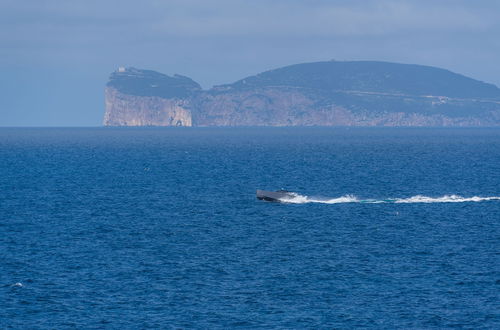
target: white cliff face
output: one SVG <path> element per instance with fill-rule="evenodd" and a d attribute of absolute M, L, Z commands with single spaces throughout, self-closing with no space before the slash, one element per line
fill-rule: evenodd
<path fill-rule="evenodd" d="M 463 116 L 448 116 L 438 113 L 392 112 L 368 110 L 364 109 L 355 111 L 333 104 L 318 107 L 314 105 L 314 100 L 299 91 L 283 90 L 273 88 L 261 90 L 222 93 L 214 96 L 202 92 L 198 96 L 185 99 L 173 98 L 163 98 L 155 96 L 136 96 L 122 93 L 111 87 L 106 87 L 106 109 L 104 119 L 104 126 L 291 126 L 427 126 L 440 127 L 449 126 L 453 127 L 470 126 L 498 126 L 500 115 L 500 110 L 492 111 L 486 117 Z"/>
<path fill-rule="evenodd" d="M 192 126 L 192 116 L 191 112 L 187 107 L 189 102 L 185 100 L 173 99 L 169 99 L 153 96 L 136 96 L 121 93 L 113 87 L 107 87 L 105 91 L 105 112 L 103 124 L 106 126 Z"/>

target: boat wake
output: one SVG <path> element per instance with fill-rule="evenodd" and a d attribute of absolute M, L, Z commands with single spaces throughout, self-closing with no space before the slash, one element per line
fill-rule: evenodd
<path fill-rule="evenodd" d="M 360 199 L 353 195 L 347 195 L 335 198 L 308 197 L 295 193 L 291 193 L 293 196 L 285 198 L 281 198 L 280 201 L 286 203 L 300 204 L 309 203 L 335 204 L 346 203 L 365 203 L 369 204 L 392 203 L 453 203 L 472 202 L 495 201 L 500 201 L 500 196 L 486 197 L 472 196 L 474 197 L 464 197 L 457 195 L 446 195 L 439 197 L 431 197 L 420 195 L 416 195 L 411 197 L 405 198 L 372 199 Z"/>

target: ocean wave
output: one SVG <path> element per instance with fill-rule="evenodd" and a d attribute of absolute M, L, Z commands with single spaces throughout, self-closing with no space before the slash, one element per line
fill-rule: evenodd
<path fill-rule="evenodd" d="M 370 204 L 389 203 L 451 203 L 472 202 L 495 201 L 495 200 L 500 201 L 500 196 L 482 197 L 478 196 L 468 197 L 464 197 L 457 195 L 444 195 L 440 197 L 432 197 L 421 195 L 416 195 L 411 197 L 405 198 L 370 199 L 360 199 L 353 195 L 346 195 L 339 197 L 333 198 L 310 197 L 294 193 L 292 193 L 292 197 L 283 198 L 279 201 L 286 203 L 298 204 L 311 203 L 333 204 L 348 203 L 366 203 Z"/>

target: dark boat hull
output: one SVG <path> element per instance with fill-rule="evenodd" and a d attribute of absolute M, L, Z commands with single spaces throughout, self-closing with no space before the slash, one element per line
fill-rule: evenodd
<path fill-rule="evenodd" d="M 257 199 L 262 200 L 273 202 L 281 202 L 285 199 L 295 197 L 292 193 L 284 191 L 274 191 L 276 192 L 271 191 L 257 190 L 256 195 Z"/>

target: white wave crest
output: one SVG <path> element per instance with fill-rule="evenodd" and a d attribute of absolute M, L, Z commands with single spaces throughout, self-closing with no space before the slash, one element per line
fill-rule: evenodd
<path fill-rule="evenodd" d="M 370 204 L 387 203 L 449 203 L 472 202 L 493 201 L 500 200 L 500 196 L 484 197 L 477 196 L 469 197 L 464 197 L 457 195 L 446 195 L 439 197 L 431 197 L 420 195 L 416 195 L 411 197 L 405 198 L 372 199 L 360 199 L 353 195 L 346 195 L 335 198 L 330 198 L 310 197 L 302 195 L 296 193 L 292 193 L 292 197 L 283 198 L 279 201 L 286 203 L 298 204 L 311 203 L 333 204 L 346 203 L 366 203 Z"/>

